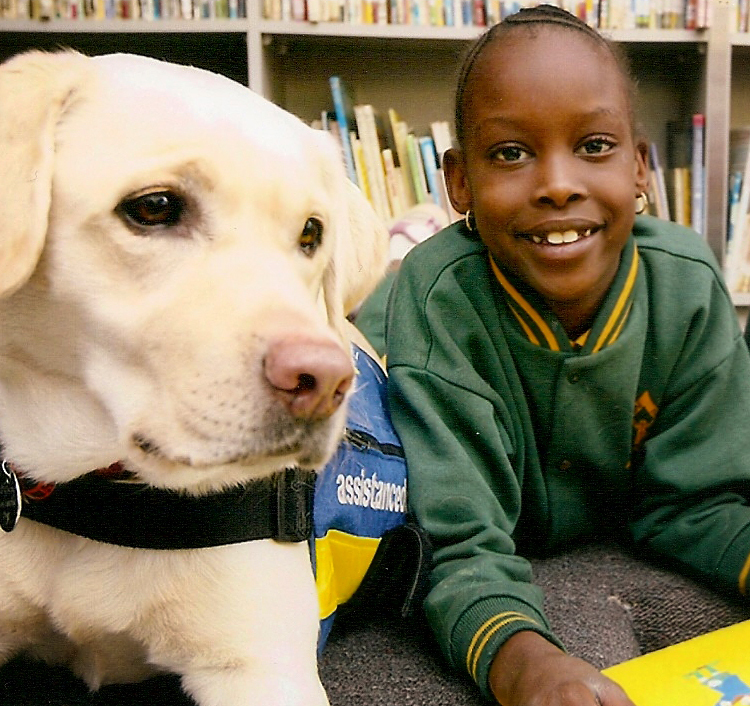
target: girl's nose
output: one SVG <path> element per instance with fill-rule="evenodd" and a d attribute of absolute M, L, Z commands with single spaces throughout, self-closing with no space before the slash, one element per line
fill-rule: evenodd
<path fill-rule="evenodd" d="M 574 201 L 581 200 L 587 196 L 588 191 L 581 177 L 580 170 L 580 161 L 572 154 L 552 154 L 538 160 L 538 178 L 535 199 L 540 203 L 558 208 L 562 208 Z"/>

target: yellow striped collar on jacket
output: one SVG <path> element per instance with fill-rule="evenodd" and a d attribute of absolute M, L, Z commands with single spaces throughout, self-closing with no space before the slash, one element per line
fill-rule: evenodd
<path fill-rule="evenodd" d="M 491 267 L 505 294 L 506 301 L 528 340 L 534 344 L 556 351 L 581 350 L 586 353 L 595 353 L 604 348 L 613 344 L 619 336 L 627 320 L 632 305 L 639 265 L 639 255 L 634 239 L 630 237 L 622 254 L 620 266 L 611 289 L 594 321 L 592 328 L 574 341 L 569 340 L 563 329 L 543 304 L 540 297 L 536 297 L 533 292 L 522 294 L 518 287 L 513 284 L 509 276 L 500 269 L 490 255 Z"/>

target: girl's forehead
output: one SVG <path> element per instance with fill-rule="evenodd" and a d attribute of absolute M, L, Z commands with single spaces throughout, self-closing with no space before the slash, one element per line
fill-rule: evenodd
<path fill-rule="evenodd" d="M 604 42 L 579 30 L 557 26 L 521 26 L 513 27 L 489 42 L 477 58 L 474 69 L 479 75 L 483 70 L 493 74 L 499 71 L 506 73 L 512 68 L 516 71 L 523 71 L 524 67 L 543 68 L 552 71 L 565 68 L 590 70 L 594 68 L 609 78 L 623 78 L 622 71 L 610 50 Z M 578 63 L 570 64 L 575 59 Z"/>
<path fill-rule="evenodd" d="M 568 96 L 573 101 L 591 92 L 599 94 L 603 100 L 610 99 L 615 109 L 630 110 L 626 77 L 615 58 L 606 45 L 578 30 L 562 27 L 527 27 L 521 26 L 499 35 L 487 44 L 477 58 L 468 80 L 465 96 L 470 104 L 479 104 L 494 99 L 501 101 L 519 96 L 531 97 L 540 102 Z"/>

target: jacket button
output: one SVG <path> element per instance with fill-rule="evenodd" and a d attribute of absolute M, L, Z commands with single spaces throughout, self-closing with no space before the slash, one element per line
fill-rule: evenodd
<path fill-rule="evenodd" d="M 568 459 L 561 461 L 559 465 L 559 469 L 562 471 L 569 471 L 572 466 L 572 464 Z"/>
<path fill-rule="evenodd" d="M 568 374 L 568 381 L 573 384 L 578 382 L 580 380 L 580 376 L 578 372 L 572 372 Z"/>

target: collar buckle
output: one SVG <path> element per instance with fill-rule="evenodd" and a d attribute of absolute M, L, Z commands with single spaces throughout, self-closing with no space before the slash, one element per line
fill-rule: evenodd
<path fill-rule="evenodd" d="M 15 527 L 21 514 L 21 492 L 19 480 L 11 464 L 5 458 L 0 465 L 0 530 L 7 533 L 11 532 Z"/>

